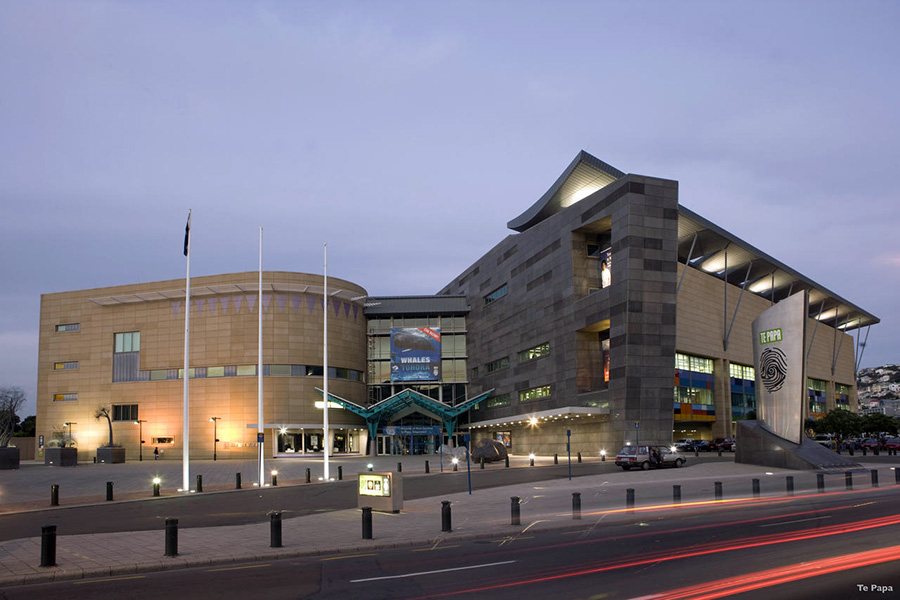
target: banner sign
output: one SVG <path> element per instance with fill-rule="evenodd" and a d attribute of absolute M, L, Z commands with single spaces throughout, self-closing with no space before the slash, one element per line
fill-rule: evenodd
<path fill-rule="evenodd" d="M 359 473 L 358 477 L 359 495 L 364 496 L 389 497 L 391 496 L 390 476 L 378 474 Z"/>
<path fill-rule="evenodd" d="M 796 444 L 801 443 L 803 426 L 803 403 L 807 396 L 807 384 L 805 364 L 806 324 L 808 317 L 808 292 L 803 291 L 781 301 L 761 314 L 752 324 L 755 369 L 757 378 L 756 387 L 758 418 L 775 434 Z"/>
<path fill-rule="evenodd" d="M 417 381 L 439 381 L 441 373 L 441 339 L 440 328 L 422 327 L 418 328 L 392 328 L 390 342 L 391 362 L 391 374 L 390 378 L 392 382 Z"/>
<path fill-rule="evenodd" d="M 441 426 L 383 426 L 383 433 L 386 435 L 398 435 L 402 436 L 417 435 L 440 435 L 441 431 Z"/>

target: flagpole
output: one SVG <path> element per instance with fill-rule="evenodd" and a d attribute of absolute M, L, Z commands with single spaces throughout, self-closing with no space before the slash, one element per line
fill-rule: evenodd
<path fill-rule="evenodd" d="M 323 332 L 323 368 L 324 406 L 323 413 L 324 417 L 323 426 L 324 454 L 324 481 L 329 481 L 329 456 L 330 450 L 329 417 L 328 370 L 328 309 L 327 274 L 327 242 L 324 247 L 323 309 L 324 307 Z"/>
<path fill-rule="evenodd" d="M 259 322 L 258 335 L 258 434 L 257 438 L 258 452 L 258 484 L 260 488 L 264 487 L 264 428 L 263 405 L 263 336 L 262 332 L 263 320 L 263 228 L 259 227 L 259 288 L 258 311 Z"/>
<path fill-rule="evenodd" d="M 190 319 L 190 232 L 191 212 L 190 208 L 185 231 L 185 239 L 184 252 L 186 259 L 186 281 L 185 314 L 184 359 L 183 382 L 183 473 L 182 491 L 190 492 L 189 457 L 189 341 Z"/>

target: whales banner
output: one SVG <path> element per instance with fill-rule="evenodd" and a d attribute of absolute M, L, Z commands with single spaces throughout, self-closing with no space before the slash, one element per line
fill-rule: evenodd
<path fill-rule="evenodd" d="M 783 300 L 761 314 L 752 324 L 758 417 L 770 431 L 791 442 L 801 444 L 803 426 L 803 403 L 807 395 L 807 384 L 805 368 L 805 333 L 808 314 L 808 292 L 802 291 Z"/>
<path fill-rule="evenodd" d="M 391 381 L 439 381 L 441 374 L 441 339 L 440 328 L 432 327 L 422 327 L 418 328 L 392 328 L 390 341 L 391 361 Z"/>

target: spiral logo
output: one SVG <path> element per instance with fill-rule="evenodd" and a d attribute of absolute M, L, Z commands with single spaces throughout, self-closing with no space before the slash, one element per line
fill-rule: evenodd
<path fill-rule="evenodd" d="M 787 363 L 785 353 L 776 347 L 767 348 L 761 353 L 760 362 L 760 378 L 765 387 L 767 392 L 772 393 L 780 390 L 786 378 L 787 370 Z"/>

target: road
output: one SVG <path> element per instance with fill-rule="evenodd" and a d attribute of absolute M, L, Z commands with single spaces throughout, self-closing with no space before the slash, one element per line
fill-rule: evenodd
<path fill-rule="evenodd" d="M 588 513 L 571 528 L 530 533 L 528 524 L 507 537 L 456 542 L 439 546 L 379 550 L 357 555 L 334 555 L 35 585 L 4 590 L 1 599 L 82 597 L 137 600 L 164 597 L 216 598 L 237 593 L 268 598 L 483 598 L 498 599 L 551 598 L 593 599 L 662 598 L 810 599 L 896 597 L 900 594 L 900 520 L 896 507 L 900 496 L 898 486 L 833 492 L 811 496 L 752 499 L 733 503 L 696 503 L 650 509 Z"/>

